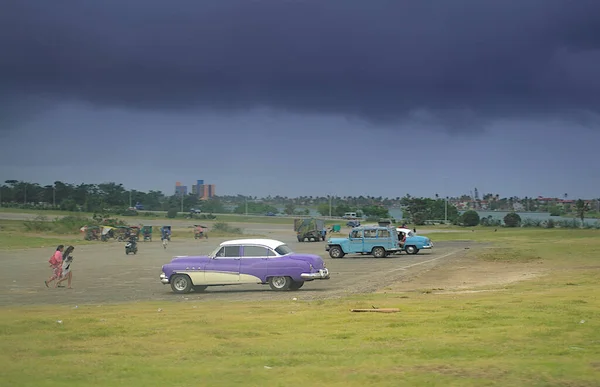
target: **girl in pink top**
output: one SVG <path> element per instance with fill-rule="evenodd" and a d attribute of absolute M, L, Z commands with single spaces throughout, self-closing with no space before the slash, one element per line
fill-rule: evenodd
<path fill-rule="evenodd" d="M 59 245 L 53 255 L 49 261 L 51 269 L 52 267 L 53 272 L 52 276 L 48 280 L 44 281 L 46 287 L 49 287 L 48 284 L 55 280 L 60 279 L 62 272 L 62 253 L 64 249 L 64 245 Z"/>

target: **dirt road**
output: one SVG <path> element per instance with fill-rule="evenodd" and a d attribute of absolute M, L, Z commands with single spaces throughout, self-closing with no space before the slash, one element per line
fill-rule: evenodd
<path fill-rule="evenodd" d="M 461 254 L 470 243 L 464 242 L 437 242 L 432 252 L 421 252 L 417 255 L 402 254 L 382 259 L 375 259 L 369 256 L 347 256 L 342 259 L 333 260 L 326 254 L 324 242 L 297 242 L 294 232 L 286 225 L 250 224 L 240 224 L 247 233 L 259 232 L 267 237 L 281 240 L 289 244 L 292 249 L 299 252 L 315 253 L 323 257 L 331 273 L 331 279 L 310 282 L 297 292 L 277 292 L 270 290 L 269 285 L 244 285 L 220 287 L 210 287 L 204 293 L 191 293 L 183 296 L 172 293 L 169 285 L 162 285 L 159 280 L 161 266 L 177 255 L 197 255 L 209 253 L 225 238 L 212 238 L 200 240 L 174 238 L 165 252 L 159 241 L 139 243 L 138 255 L 125 256 L 123 243 L 111 242 L 77 246 L 74 252 L 73 277 L 73 289 L 45 287 L 44 280 L 51 274 L 47 263 L 53 248 L 12 251 L 0 251 L 0 264 L 3 268 L 4 280 L 0 285 L 0 306 L 44 304 L 95 304 L 155 300 L 221 300 L 225 301 L 240 300 L 257 301 L 271 299 L 287 299 L 293 297 L 308 299 L 335 298 L 354 293 L 372 292 L 401 279 L 431 268 L 449 258 Z"/>

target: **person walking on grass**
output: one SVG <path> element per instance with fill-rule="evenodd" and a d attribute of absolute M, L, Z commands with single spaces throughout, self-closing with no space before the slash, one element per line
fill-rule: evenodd
<path fill-rule="evenodd" d="M 71 269 L 73 258 L 71 254 L 74 249 L 74 246 L 69 246 L 66 250 L 63 255 L 61 279 L 56 283 L 56 286 L 60 286 L 60 283 L 68 280 L 67 288 L 72 289 L 71 285 L 72 277 L 72 273 Z"/>
<path fill-rule="evenodd" d="M 49 287 L 49 283 L 54 282 L 52 281 L 57 280 L 61 277 L 62 269 L 63 257 L 62 253 L 64 249 L 64 245 L 59 245 L 56 249 L 55 253 L 52 256 L 49 261 L 50 266 L 53 272 L 49 279 L 44 281 L 46 287 Z"/>

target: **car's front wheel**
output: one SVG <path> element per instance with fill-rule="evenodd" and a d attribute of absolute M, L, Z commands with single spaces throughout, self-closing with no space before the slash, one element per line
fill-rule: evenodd
<path fill-rule="evenodd" d="M 269 279 L 269 284 L 272 290 L 280 291 L 287 290 L 289 289 L 293 282 L 291 278 L 286 276 L 274 276 Z"/>
<path fill-rule="evenodd" d="M 405 249 L 408 254 L 413 254 L 413 255 L 418 253 L 419 249 L 416 248 L 416 246 L 407 246 Z"/>
<path fill-rule="evenodd" d="M 338 258 L 342 258 L 344 255 L 344 253 L 339 246 L 332 246 L 329 251 L 329 253 L 330 257 L 335 259 Z"/>
<path fill-rule="evenodd" d="M 290 290 L 297 290 L 301 288 L 304 284 L 304 281 L 292 281 L 291 285 L 290 286 Z"/>
<path fill-rule="evenodd" d="M 170 281 L 173 292 L 180 294 L 189 293 L 191 290 L 193 285 L 189 276 L 182 274 L 176 274 L 172 276 Z"/>
<path fill-rule="evenodd" d="M 374 247 L 372 251 L 372 255 L 376 258 L 383 258 L 387 256 L 387 254 L 386 250 L 382 247 Z"/>

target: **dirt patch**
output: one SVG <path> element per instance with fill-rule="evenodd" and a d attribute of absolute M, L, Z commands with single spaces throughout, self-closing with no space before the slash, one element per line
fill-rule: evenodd
<path fill-rule="evenodd" d="M 496 291 L 501 291 L 503 285 L 533 279 L 545 275 L 547 271 L 542 261 L 528 262 L 506 262 L 481 260 L 477 255 L 480 251 L 472 251 L 466 255 L 452 257 L 431 269 L 422 271 L 409 278 L 405 278 L 401 281 L 379 290 L 379 292 L 391 293 L 396 292 L 400 293 L 405 292 L 425 291 L 429 293 L 443 294 L 470 293 Z"/>

